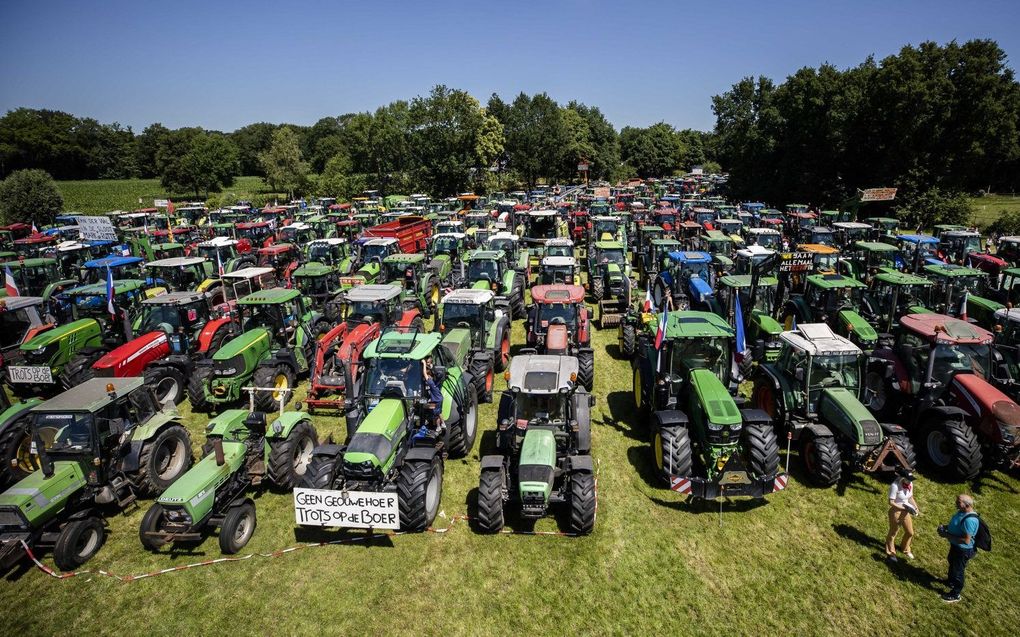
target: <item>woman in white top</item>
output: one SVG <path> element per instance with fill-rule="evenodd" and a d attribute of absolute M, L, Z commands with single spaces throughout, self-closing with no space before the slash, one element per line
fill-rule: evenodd
<path fill-rule="evenodd" d="M 900 528 L 904 531 L 901 549 L 908 559 L 914 559 L 911 549 L 911 541 L 914 535 L 912 520 L 912 515 L 919 514 L 919 508 L 914 498 L 913 475 L 909 470 L 899 469 L 896 476 L 889 489 L 889 529 L 886 541 L 886 548 L 887 558 L 891 561 L 897 561 L 895 540 Z"/>

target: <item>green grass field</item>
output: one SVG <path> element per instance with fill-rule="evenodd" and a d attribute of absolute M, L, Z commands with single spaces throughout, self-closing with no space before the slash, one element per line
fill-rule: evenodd
<path fill-rule="evenodd" d="M 916 487 L 923 514 L 917 521 L 916 561 L 890 566 L 880 559 L 886 524 L 885 484 L 874 477 L 857 477 L 837 490 L 806 487 L 794 456 L 790 488 L 761 503 L 745 500 L 694 509 L 654 481 L 643 423 L 635 422 L 628 362 L 614 358 L 615 332 L 595 334 L 597 356 L 593 452 L 598 464 L 598 521 L 591 537 L 480 535 L 460 521 L 446 534 L 405 535 L 301 550 L 281 556 L 208 566 L 128 583 L 91 575 L 59 581 L 27 567 L 0 581 L 0 605 L 8 634 L 88 631 L 103 634 L 210 634 L 243 631 L 250 634 L 408 634 L 477 635 L 500 634 L 921 634 L 1013 634 L 1020 620 L 1015 550 L 1020 524 L 1017 502 L 1020 480 L 997 471 L 971 485 L 945 484 L 922 477 Z M 951 515 L 955 493 L 972 491 L 996 538 L 995 551 L 972 560 L 963 602 L 949 607 L 939 600 L 947 547 L 934 529 Z M 221 557 L 215 535 L 190 552 L 148 553 L 141 548 L 136 531 L 148 503 L 111 519 L 108 543 L 87 566 L 126 576 Z M 258 497 L 259 528 L 245 552 L 267 553 L 306 542 L 337 539 L 338 532 L 303 532 L 295 527 L 290 495 L 268 492 Z M 472 513 L 481 455 L 491 448 L 495 405 L 483 406 L 480 437 L 468 459 L 447 461 L 440 528 L 453 516 Z M 182 409 L 197 453 L 206 419 L 190 413 L 186 403 Z M 342 437 L 343 421 L 334 417 L 314 417 L 320 438 L 331 432 Z M 536 530 L 557 530 L 556 519 L 538 521 Z M 513 342 L 523 342 L 521 322 L 517 322 Z"/>
<path fill-rule="evenodd" d="M 143 207 L 152 207 L 154 199 L 165 199 L 171 195 L 175 201 L 187 201 L 194 198 L 193 193 L 167 193 L 158 179 L 127 179 L 125 180 L 98 180 L 58 181 L 57 185 L 64 199 L 64 210 L 92 214 L 100 214 L 114 210 L 131 210 Z M 223 192 L 234 193 L 233 199 L 248 199 L 259 193 L 266 192 L 268 188 L 260 177 L 238 177 L 232 186 Z"/>
<path fill-rule="evenodd" d="M 991 194 L 983 197 L 973 197 L 970 201 L 973 212 L 974 223 L 978 226 L 983 228 L 991 224 L 1004 212 L 1013 212 L 1020 211 L 1020 196 L 1002 195 Z"/>

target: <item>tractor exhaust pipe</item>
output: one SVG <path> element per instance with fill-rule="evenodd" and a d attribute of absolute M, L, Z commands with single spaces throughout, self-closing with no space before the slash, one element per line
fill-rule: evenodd
<path fill-rule="evenodd" d="M 222 444 L 222 439 L 217 437 L 212 442 L 215 459 L 217 465 L 221 466 L 225 464 L 225 457 Z"/>

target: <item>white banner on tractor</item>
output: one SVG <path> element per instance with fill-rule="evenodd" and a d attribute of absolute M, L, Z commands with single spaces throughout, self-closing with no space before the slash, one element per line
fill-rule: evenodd
<path fill-rule="evenodd" d="M 372 529 L 399 529 L 398 495 L 394 493 L 343 491 L 294 488 L 294 496 L 295 518 L 298 525 Z"/>
<path fill-rule="evenodd" d="M 97 216 L 79 215 L 75 217 L 79 227 L 80 238 L 90 240 L 116 241 L 117 238 L 115 230 L 109 217 L 105 216 Z"/>

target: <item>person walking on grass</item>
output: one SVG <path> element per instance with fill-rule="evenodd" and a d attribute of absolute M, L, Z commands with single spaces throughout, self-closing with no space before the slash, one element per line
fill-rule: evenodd
<path fill-rule="evenodd" d="M 960 601 L 965 579 L 965 569 L 968 562 L 976 553 L 975 542 L 980 524 L 979 519 L 974 510 L 974 502 L 972 496 L 965 494 L 959 494 L 956 499 L 957 512 L 953 516 L 947 525 L 940 525 L 938 529 L 939 535 L 947 539 L 949 543 L 947 583 L 950 589 L 940 597 L 947 603 L 954 603 Z"/>
<path fill-rule="evenodd" d="M 915 559 L 911 549 L 911 542 L 914 535 L 912 517 L 920 512 L 914 496 L 913 482 L 914 477 L 911 471 L 901 468 L 896 471 L 896 476 L 890 486 L 888 495 L 889 505 L 888 517 L 889 529 L 886 540 L 886 551 L 887 559 L 891 562 L 897 562 L 896 538 L 900 529 L 904 529 L 901 549 L 908 560 Z"/>

